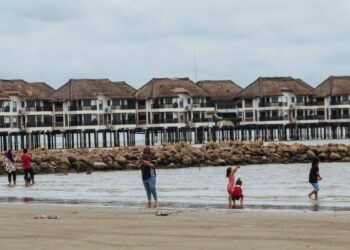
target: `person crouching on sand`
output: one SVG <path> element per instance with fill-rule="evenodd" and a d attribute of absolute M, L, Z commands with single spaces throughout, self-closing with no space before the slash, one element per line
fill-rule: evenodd
<path fill-rule="evenodd" d="M 12 183 L 12 178 L 13 180 L 13 184 L 16 185 L 16 170 L 15 161 L 15 157 L 11 149 L 10 149 L 6 152 L 5 157 L 5 167 L 6 171 L 8 174 L 8 181 L 10 186 Z"/>
<path fill-rule="evenodd" d="M 32 165 L 32 158 L 30 154 L 29 154 L 27 149 L 23 149 L 23 155 L 21 156 L 23 167 L 25 173 L 24 177 L 25 179 L 25 183 L 26 185 L 30 185 L 31 183 L 29 182 L 32 182 L 32 184 L 35 184 L 34 177 L 34 173 Z"/>
<path fill-rule="evenodd" d="M 322 178 L 319 173 L 319 160 L 320 159 L 316 158 L 312 160 L 312 164 L 309 175 L 309 183 L 312 185 L 313 189 L 308 195 L 309 198 L 312 199 L 312 195 L 316 196 L 315 197 L 315 200 L 318 200 L 318 192 L 320 189 L 320 187 L 318 181 L 322 180 Z"/>
<path fill-rule="evenodd" d="M 236 184 L 233 191 L 232 196 L 233 204 L 233 208 L 237 207 L 236 206 L 235 200 L 236 202 L 236 200 L 240 200 L 240 208 L 243 208 L 243 199 L 244 197 L 242 189 L 242 182 L 240 178 L 238 178 L 238 181 L 237 179 Z"/>
<path fill-rule="evenodd" d="M 151 207 L 152 202 L 151 199 L 153 195 L 154 203 L 154 207 L 155 209 L 158 205 L 156 186 L 156 169 L 155 165 L 150 161 L 152 160 L 151 149 L 147 146 L 143 151 L 139 164 L 139 168 L 141 169 L 142 173 L 142 178 L 148 201 L 147 202 L 147 207 Z"/>
<path fill-rule="evenodd" d="M 234 176 L 236 172 L 239 167 L 240 166 L 231 166 L 233 167 L 228 167 L 226 171 L 226 177 L 227 177 L 229 181 L 227 186 L 228 198 L 229 203 L 228 206 L 230 208 L 232 208 L 233 203 L 232 199 L 232 195 L 234 188 L 235 180 Z"/>

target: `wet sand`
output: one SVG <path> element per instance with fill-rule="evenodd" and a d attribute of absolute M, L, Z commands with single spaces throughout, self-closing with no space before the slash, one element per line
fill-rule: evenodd
<path fill-rule="evenodd" d="M 160 210 L 171 214 L 167 216 L 155 216 L 155 209 L 130 209 L 68 206 L 54 206 L 3 204 L 0 208 L 0 249 L 82 249 L 86 250 L 95 249 L 240 249 L 348 249 L 350 242 L 350 213 L 342 212 L 306 212 L 268 211 L 227 210 L 214 211 L 198 210 Z M 32 219 L 36 214 L 59 215 L 62 219 Z"/>

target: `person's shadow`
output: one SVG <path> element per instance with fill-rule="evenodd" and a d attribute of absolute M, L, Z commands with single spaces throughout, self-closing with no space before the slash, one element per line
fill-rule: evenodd
<path fill-rule="evenodd" d="M 310 207 L 311 211 L 320 211 L 320 207 L 321 207 L 318 202 L 313 203 Z"/>

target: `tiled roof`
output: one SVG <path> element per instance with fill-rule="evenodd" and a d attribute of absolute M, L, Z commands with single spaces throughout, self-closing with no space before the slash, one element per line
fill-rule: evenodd
<path fill-rule="evenodd" d="M 0 98 L 3 99 L 9 99 L 11 95 L 12 96 L 19 96 L 25 99 L 26 100 L 48 100 L 50 99 L 50 95 L 54 92 L 54 89 L 45 83 L 29 83 L 23 80 L 0 80 Z"/>
<path fill-rule="evenodd" d="M 318 86 L 316 87 L 314 92 L 315 92 L 316 97 L 336 96 L 349 95 L 350 95 L 350 76 L 331 76 L 323 82 Z"/>
<path fill-rule="evenodd" d="M 255 81 L 243 90 L 237 95 L 237 98 L 250 98 L 261 97 L 276 96 L 280 96 L 284 94 L 282 92 L 288 91 L 293 93 L 298 96 L 299 95 L 303 96 L 308 95 L 313 95 L 313 88 L 301 80 L 299 79 L 295 79 L 291 77 L 260 77 Z"/>
<path fill-rule="evenodd" d="M 175 97 L 179 95 L 184 93 L 190 96 L 195 97 L 209 97 L 209 93 L 208 93 L 188 78 L 154 78 L 137 90 L 135 94 L 136 98 L 142 100 L 146 100 L 152 98 L 171 97 Z"/>
<path fill-rule="evenodd" d="M 110 98 L 133 98 L 134 91 L 136 90 L 125 82 L 113 82 L 108 79 L 70 79 L 67 83 L 57 90 L 51 97 L 55 101 L 63 101 L 73 99 L 79 100 L 86 99 L 95 99 L 99 95 L 104 95 Z"/>
<path fill-rule="evenodd" d="M 233 100 L 233 98 L 243 89 L 238 85 L 230 80 L 218 80 L 214 81 L 210 80 L 206 80 L 204 81 L 200 81 L 197 83 L 198 85 L 209 93 L 211 97 L 211 100 L 216 101 L 226 101 Z"/>

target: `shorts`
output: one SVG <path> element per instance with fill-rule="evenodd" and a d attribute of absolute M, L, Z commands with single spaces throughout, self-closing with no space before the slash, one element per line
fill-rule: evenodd
<path fill-rule="evenodd" d="M 231 196 L 232 200 L 239 200 L 244 197 L 243 194 L 239 196 L 235 196 L 233 195 Z"/>
<path fill-rule="evenodd" d="M 315 191 L 319 191 L 320 189 L 319 183 L 310 183 L 314 189 Z"/>
<path fill-rule="evenodd" d="M 26 180 L 30 180 L 34 178 L 34 174 L 35 174 L 33 170 L 33 168 L 29 168 L 31 169 L 24 169 L 24 177 Z"/>

